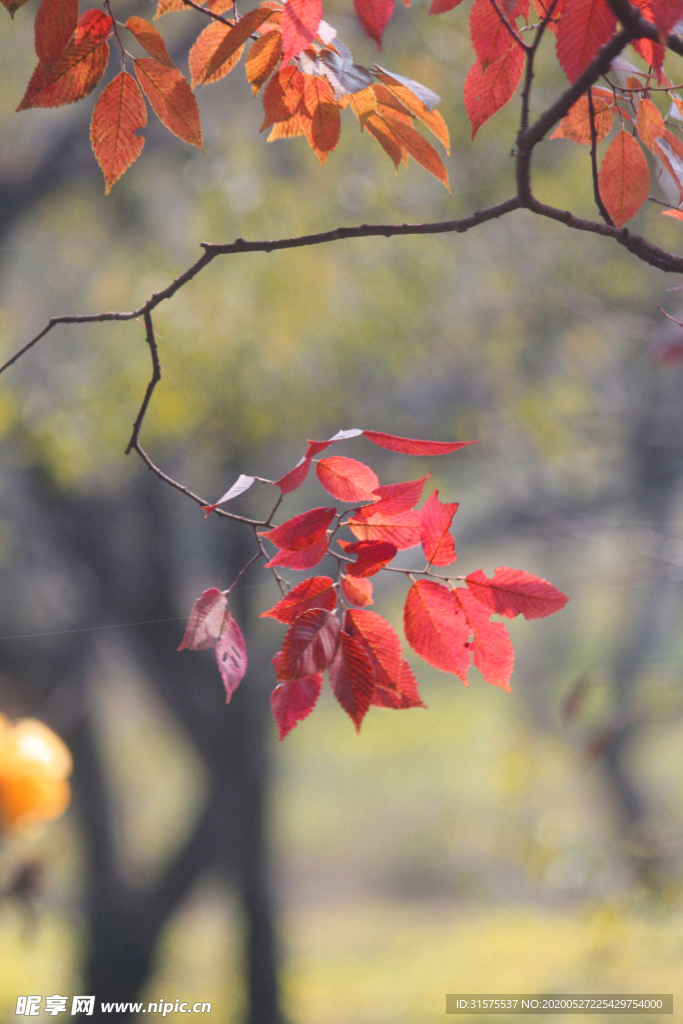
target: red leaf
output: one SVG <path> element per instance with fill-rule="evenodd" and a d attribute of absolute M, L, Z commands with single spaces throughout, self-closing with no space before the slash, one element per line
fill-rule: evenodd
<path fill-rule="evenodd" d="M 346 575 L 342 577 L 341 585 L 343 594 L 347 602 L 358 607 L 363 607 L 373 604 L 373 587 L 371 581 L 366 578 L 357 578 Z"/>
<path fill-rule="evenodd" d="M 409 455 L 420 456 L 442 455 L 451 453 L 464 447 L 479 442 L 445 442 L 429 441 L 406 438 L 380 432 L 364 430 L 363 435 L 377 445 L 385 449 Z"/>
<path fill-rule="evenodd" d="M 239 625 L 231 614 L 227 612 L 227 618 L 219 640 L 215 648 L 216 659 L 226 692 L 226 703 L 229 703 L 234 692 L 246 673 L 247 665 L 247 654 L 245 641 Z"/>
<path fill-rule="evenodd" d="M 139 58 L 134 61 L 135 71 L 141 87 L 155 112 L 165 127 L 180 139 L 204 151 L 202 139 L 199 112 L 195 98 L 188 83 L 176 68 L 166 67 L 153 58 Z"/>
<path fill-rule="evenodd" d="M 466 578 L 467 586 L 481 604 L 504 617 L 512 618 L 521 613 L 527 619 L 542 618 L 561 610 L 569 598 L 547 581 L 531 574 L 512 568 L 498 567 L 491 580 L 480 570 L 476 570 Z"/>
<path fill-rule="evenodd" d="M 438 498 L 438 489 L 429 498 L 420 512 L 420 532 L 423 549 L 429 565 L 444 566 L 452 564 L 457 558 L 455 551 L 453 538 L 449 531 L 452 520 L 459 506 L 458 503 L 441 503 Z"/>
<path fill-rule="evenodd" d="M 598 180 L 600 195 L 615 225 L 620 228 L 637 213 L 648 198 L 650 183 L 650 175 L 647 160 L 639 144 L 629 132 L 621 130 L 610 144 L 600 166 Z"/>
<path fill-rule="evenodd" d="M 663 84 L 662 68 L 665 55 L 665 48 L 660 44 L 651 40 L 644 39 L 633 40 L 631 44 L 636 52 L 653 68 L 657 76 L 658 84 Z M 646 19 L 654 23 L 654 17 L 651 0 L 633 0 L 633 5 L 637 7 Z"/>
<path fill-rule="evenodd" d="M 374 490 L 373 495 L 379 497 L 377 504 L 365 506 L 356 512 L 356 518 L 363 518 L 367 515 L 382 513 L 388 516 L 394 516 L 399 513 L 411 510 L 419 500 L 425 483 L 432 474 L 428 474 L 419 480 L 379 486 Z"/>
<path fill-rule="evenodd" d="M 35 48 L 38 59 L 41 64 L 48 66 L 59 57 L 69 42 L 77 27 L 79 4 L 78 0 L 43 0 L 37 12 L 34 25 L 35 41 Z"/>
<path fill-rule="evenodd" d="M 213 647 L 217 644 L 228 616 L 228 600 L 226 595 L 216 588 L 211 588 L 204 591 L 194 604 L 190 614 L 187 627 L 182 641 L 178 650 L 188 649 L 197 650 Z"/>
<path fill-rule="evenodd" d="M 259 534 L 272 542 L 275 546 L 293 551 L 297 551 L 316 543 L 325 535 L 336 512 L 336 508 L 326 507 L 312 509 L 296 516 L 277 527 Z"/>
<path fill-rule="evenodd" d="M 435 15 L 445 13 L 457 7 L 463 0 L 432 0 L 432 2 L 428 13 L 431 15 Z"/>
<path fill-rule="evenodd" d="M 295 726 L 312 712 L 319 697 L 322 686 L 322 674 L 317 674 L 286 682 L 282 682 L 277 685 L 271 694 L 270 701 L 272 712 L 278 728 L 280 743 Z"/>
<path fill-rule="evenodd" d="M 107 15 L 94 9 L 83 13 L 73 37 L 59 56 L 48 68 L 41 64 L 37 66 L 32 75 L 25 94 L 17 110 L 40 107 L 54 108 L 78 101 L 88 95 L 98 84 L 105 72 L 109 57 L 109 48 L 106 39 L 112 30 L 113 20 Z"/>
<path fill-rule="evenodd" d="M 376 676 L 374 667 L 365 649 L 356 637 L 342 631 L 340 643 L 335 657 L 329 668 L 330 681 L 336 698 L 355 724 L 356 730 L 360 733 L 360 725 L 371 703 L 376 687 Z"/>
<path fill-rule="evenodd" d="M 660 40 L 660 44 L 665 44 L 667 35 L 673 28 L 683 13 L 683 0 L 651 0 L 652 19 L 659 30 Z"/>
<path fill-rule="evenodd" d="M 477 60 L 470 70 L 464 82 L 464 102 L 472 130 L 472 139 L 484 124 L 510 101 L 518 86 L 522 76 L 524 65 L 524 51 L 517 45 L 492 63 L 484 71 Z"/>
<path fill-rule="evenodd" d="M 101 93 L 93 110 L 90 133 L 92 149 L 104 175 L 107 195 L 115 183 L 138 157 L 146 141 L 137 135 L 136 131 L 147 124 L 147 112 L 143 97 L 135 80 L 126 72 L 120 72 Z"/>
<path fill-rule="evenodd" d="M 606 0 L 566 0 L 557 31 L 557 58 L 571 82 L 575 81 L 596 55 L 602 46 L 610 40 L 616 29 L 616 17 Z"/>
<path fill-rule="evenodd" d="M 361 541 L 382 541 L 394 545 L 400 550 L 408 549 L 420 543 L 420 514 L 416 511 L 408 511 L 391 516 L 381 512 L 370 515 L 366 514 L 364 518 L 355 518 L 348 521 L 349 527 L 354 535 Z"/>
<path fill-rule="evenodd" d="M 355 562 L 347 566 L 346 571 L 348 575 L 357 578 L 369 577 L 376 574 L 396 556 L 398 549 L 394 544 L 382 541 L 363 541 L 355 543 L 339 541 L 344 551 L 351 554 L 355 553 L 359 556 Z"/>
<path fill-rule="evenodd" d="M 314 40 L 323 14 L 322 0 L 287 0 L 283 9 L 281 27 L 283 51 L 283 64 L 286 64 Z"/>
<path fill-rule="evenodd" d="M 403 659 L 398 692 L 393 692 L 380 686 L 376 687 L 371 704 L 375 706 L 396 709 L 406 709 L 416 707 L 427 708 L 419 695 L 418 684 L 410 665 Z"/>
<path fill-rule="evenodd" d="M 374 668 L 377 684 L 391 690 L 398 690 L 401 673 L 402 656 L 400 640 L 397 634 L 386 620 L 374 612 L 356 609 L 346 611 L 344 618 L 344 632 L 354 637 L 360 643 Z"/>
<path fill-rule="evenodd" d="M 474 635 L 474 664 L 482 674 L 486 682 L 498 686 L 507 691 L 511 690 L 509 682 L 514 667 L 514 649 L 507 630 L 502 623 L 490 623 L 489 618 L 490 611 L 477 601 L 473 594 L 464 588 L 459 588 L 455 593 Z"/>
<path fill-rule="evenodd" d="M 404 626 L 406 638 L 416 653 L 431 665 L 441 670 L 455 674 L 468 686 L 467 673 L 471 660 L 471 650 L 466 646 L 470 633 L 470 627 L 453 592 L 443 586 L 432 581 L 424 580 L 413 584 L 408 592 L 404 610 Z"/>
<path fill-rule="evenodd" d="M 282 623 L 291 624 L 297 617 L 310 608 L 334 609 L 336 602 L 336 595 L 332 579 L 326 576 L 317 576 L 303 581 L 297 585 L 284 597 L 280 600 L 269 610 L 261 613 L 260 617 L 271 617 Z"/>
<path fill-rule="evenodd" d="M 174 65 L 163 39 L 158 30 L 142 17 L 133 16 L 127 19 L 125 27 L 131 32 L 142 47 L 154 58 L 162 64 L 173 69 Z"/>
<path fill-rule="evenodd" d="M 482 68 L 483 69 L 507 52 L 516 44 L 510 32 L 503 23 L 495 7 L 490 0 L 475 0 L 470 12 L 469 22 L 470 36 L 473 48 Z M 529 17 L 529 0 L 519 0 L 508 18 L 508 24 L 514 29 L 514 21 L 520 16 Z"/>
<path fill-rule="evenodd" d="M 287 681 L 316 674 L 328 666 L 334 657 L 339 641 L 340 626 L 336 615 L 326 609 L 318 608 L 309 608 L 296 619 L 285 636 L 278 664 L 278 678 Z"/>
<path fill-rule="evenodd" d="M 360 462 L 353 459 L 338 456 L 320 460 L 317 466 L 316 471 L 319 481 L 326 490 L 340 501 L 347 502 L 377 500 L 373 492 L 379 485 L 378 477 L 371 468 Z"/>
<path fill-rule="evenodd" d="M 394 12 L 394 0 L 354 0 L 354 8 L 359 22 L 365 34 L 376 43 L 378 50 L 380 50 L 384 31 Z"/>
<path fill-rule="evenodd" d="M 328 542 L 328 535 L 324 534 L 316 541 L 307 547 L 297 550 L 282 549 L 263 567 L 267 568 L 280 566 L 300 570 L 314 568 L 323 558 L 327 552 Z"/>
<path fill-rule="evenodd" d="M 304 456 L 296 466 L 277 481 L 274 483 L 279 486 L 283 494 L 290 493 L 299 487 L 306 479 L 311 462 L 311 458 Z"/>

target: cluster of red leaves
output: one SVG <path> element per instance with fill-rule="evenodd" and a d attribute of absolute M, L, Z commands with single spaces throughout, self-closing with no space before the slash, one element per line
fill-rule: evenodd
<path fill-rule="evenodd" d="M 387 567 L 399 552 L 421 545 L 426 559 L 425 570 L 398 570 L 411 580 L 404 608 L 404 634 L 413 651 L 433 667 L 457 675 L 466 686 L 472 662 L 488 682 L 509 691 L 515 652 L 504 624 L 491 621 L 491 616 L 541 618 L 561 609 L 568 598 L 543 579 L 515 569 L 499 567 L 490 579 L 480 569 L 463 578 L 438 576 L 431 569 L 450 565 L 457 560 L 451 526 L 459 504 L 441 502 L 435 490 L 418 511 L 417 507 L 429 474 L 419 479 L 382 486 L 370 466 L 342 455 L 316 460 L 316 475 L 323 488 L 346 507 L 342 512 L 331 506 L 313 508 L 259 534 L 277 549 L 265 568 L 313 569 L 328 555 L 337 560 L 337 579 L 318 574 L 296 585 L 263 614 L 289 627 L 280 649 L 273 659 L 278 682 L 270 701 L 281 739 L 314 709 L 322 688 L 323 672 L 327 670 L 333 693 L 358 730 L 370 706 L 397 709 L 424 707 L 413 671 L 403 655 L 400 639 L 388 621 L 366 607 L 374 603 L 371 578 Z M 214 589 L 205 591 L 195 604 L 181 648 L 215 647 L 229 700 L 245 671 L 246 657 L 243 638 L 227 609 L 227 594 Z M 461 443 L 422 441 L 357 429 L 342 431 L 326 441 L 311 441 L 300 464 L 274 484 L 284 494 L 300 486 L 316 456 L 334 442 L 361 435 L 384 448 L 410 455 L 443 455 L 465 446 Z M 256 479 L 243 475 L 217 503 L 206 507 L 207 514 L 245 491 Z M 336 536 L 342 527 L 351 531 L 354 541 Z M 466 585 L 455 587 L 456 578 Z"/>

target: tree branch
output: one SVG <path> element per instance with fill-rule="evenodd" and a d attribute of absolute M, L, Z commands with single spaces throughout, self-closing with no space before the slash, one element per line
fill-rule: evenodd
<path fill-rule="evenodd" d="M 597 133 L 595 121 L 595 113 L 592 92 L 592 87 L 587 91 L 591 138 L 591 163 L 594 197 L 596 204 L 601 215 L 608 225 L 614 226 L 614 223 L 607 210 L 600 195 L 598 174 L 597 157 Z"/>

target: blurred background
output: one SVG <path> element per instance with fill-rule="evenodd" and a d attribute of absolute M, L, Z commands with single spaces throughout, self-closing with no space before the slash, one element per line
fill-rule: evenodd
<path fill-rule="evenodd" d="M 250 672 L 227 708 L 211 652 L 176 652 L 192 602 L 204 587 L 227 587 L 252 553 L 250 532 L 210 518 L 122 454 L 150 372 L 143 331 L 137 322 L 59 328 L 0 380 L 0 606 L 0 713 L 40 718 L 66 740 L 75 760 L 72 807 L 43 831 L 3 834 L 0 845 L 0 1019 L 12 1022 L 18 994 L 92 994 L 112 1000 L 208 1001 L 219 1024 L 422 1024 L 443 1019 L 446 992 L 683 993 L 683 632 L 680 627 L 683 593 L 683 334 L 656 311 L 683 312 L 671 280 L 597 237 L 580 236 L 520 212 L 465 235 L 347 241 L 308 250 L 221 258 L 155 314 L 164 373 L 143 431 L 143 444 L 161 467 L 213 500 L 242 472 L 277 478 L 300 459 L 306 441 L 352 426 L 421 437 L 481 441 L 450 457 L 418 461 L 381 452 L 362 438 L 337 452 L 372 462 L 383 484 L 431 473 L 442 500 L 461 502 L 454 524 L 459 572 L 513 565 L 547 578 L 571 597 L 566 610 L 550 620 L 509 624 L 517 655 L 511 695 L 475 680 L 470 688 L 413 660 L 428 711 L 370 711 L 359 737 L 327 689 L 314 713 L 279 746 L 268 706 L 282 626 L 258 617 L 278 596 L 263 570 L 245 575 L 233 607 L 249 642 Z M 346 111 L 340 145 L 323 170 L 303 139 L 268 144 L 241 64 L 224 82 L 198 90 L 207 154 L 191 151 L 150 118 L 144 154 L 107 198 L 87 138 L 93 97 L 63 110 L 14 113 L 34 64 L 31 6 L 4 20 L 0 42 L 0 345 L 5 357 L 57 314 L 133 308 L 196 259 L 199 241 L 278 237 L 357 223 L 450 219 L 510 196 L 516 103 L 470 141 L 461 95 L 471 54 L 464 7 L 438 20 L 422 4 L 395 11 L 381 63 L 436 90 L 453 138 L 449 194 L 414 164 L 398 172 Z M 539 196 L 592 216 L 588 148 L 556 140 L 537 153 L 535 180 Z M 347 5 L 337 0 L 325 12 L 360 62 L 376 57 Z M 190 11 L 156 23 L 179 59 L 204 22 Z M 633 226 L 678 251 L 682 230 L 649 203 Z M 377 578 L 375 608 L 399 627 L 405 586 Z M 536 110 L 563 86 L 550 42 L 537 84 Z M 323 499 L 314 479 L 288 499 L 288 517 Z M 262 514 L 271 495 L 253 490 L 235 502 L 236 511 Z M 153 8 L 115 0 L 118 20 Z"/>

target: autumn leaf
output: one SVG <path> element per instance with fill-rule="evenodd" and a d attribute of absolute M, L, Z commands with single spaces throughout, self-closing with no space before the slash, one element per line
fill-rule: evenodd
<path fill-rule="evenodd" d="M 470 37 L 475 54 L 483 70 L 513 47 L 517 45 L 510 31 L 502 21 L 491 0 L 476 0 L 470 9 L 469 24 Z M 519 17 L 529 17 L 529 0 L 519 0 L 508 19 L 508 24 L 514 31 L 514 22 Z"/>
<path fill-rule="evenodd" d="M 376 501 L 376 497 L 372 492 L 380 485 L 376 474 L 371 468 L 356 460 L 344 457 L 335 456 L 330 458 L 320 460 L 317 465 L 316 474 L 323 487 L 336 498 L 345 503 L 357 501 Z"/>
<path fill-rule="evenodd" d="M 269 540 L 277 547 L 295 551 L 309 546 L 324 537 L 336 512 L 336 508 L 330 507 L 318 507 L 294 517 L 277 527 L 259 534 Z"/>
<path fill-rule="evenodd" d="M 219 639 L 224 627 L 228 613 L 228 600 L 226 595 L 216 588 L 211 588 L 204 591 L 194 604 L 190 614 L 187 627 L 182 641 L 178 650 L 188 649 L 197 650 L 210 648 L 215 646 Z"/>
<path fill-rule="evenodd" d="M 616 28 L 616 17 L 606 0 L 566 0 L 557 32 L 557 43 L 556 47 L 558 60 L 571 82 L 575 81 L 596 55 L 602 46 L 612 38 Z"/>
<path fill-rule="evenodd" d="M 423 549 L 429 565 L 444 566 L 452 564 L 456 559 L 453 536 L 449 533 L 452 520 L 459 506 L 458 503 L 441 503 L 438 498 L 438 491 L 434 491 L 420 511 L 420 533 Z"/>
<path fill-rule="evenodd" d="M 188 83 L 180 72 L 175 68 L 169 68 L 150 58 L 140 58 L 133 61 L 139 84 L 161 122 L 175 135 L 182 140 L 204 151 L 199 113 L 196 101 Z"/>
<path fill-rule="evenodd" d="M 3 5 L 13 19 L 15 14 L 17 10 L 21 8 L 29 0 L 2 0 Z"/>
<path fill-rule="evenodd" d="M 640 146 L 630 133 L 622 129 L 611 143 L 600 165 L 598 180 L 600 195 L 610 216 L 619 229 L 635 215 L 645 202 L 649 193 L 650 177 L 647 161 Z"/>
<path fill-rule="evenodd" d="M 267 138 L 268 143 L 281 139 L 287 139 L 306 136 L 306 122 L 311 120 L 307 116 L 301 113 L 296 113 L 286 121 L 279 121 L 273 124 L 270 132 Z"/>
<path fill-rule="evenodd" d="M 106 40 L 112 29 L 113 21 L 108 15 L 94 9 L 85 12 L 79 20 L 76 32 L 58 58 L 47 68 L 39 63 L 32 75 L 25 94 L 17 110 L 41 107 L 52 108 L 66 105 L 86 97 L 98 84 L 105 72 L 109 57 L 109 48 Z"/>
<path fill-rule="evenodd" d="M 284 639 L 278 663 L 278 678 L 285 681 L 316 674 L 326 668 L 334 658 L 339 640 L 340 626 L 336 615 L 327 609 L 319 608 L 310 608 L 305 611 L 293 622 Z"/>
<path fill-rule="evenodd" d="M 362 122 L 362 126 L 369 134 L 373 136 L 382 147 L 394 164 L 397 169 L 403 157 L 403 149 L 400 141 L 386 122 L 378 115 L 373 113 Z"/>
<path fill-rule="evenodd" d="M 463 0 L 432 0 L 429 11 L 429 15 L 435 15 L 445 13 L 457 7 Z"/>
<path fill-rule="evenodd" d="M 322 0 L 287 0 L 283 8 L 281 25 L 283 54 L 283 64 L 286 64 L 314 40 L 323 14 L 323 7 Z"/>
<path fill-rule="evenodd" d="M 441 159 L 437 151 L 415 128 L 392 116 L 385 116 L 384 120 L 388 123 L 394 135 L 398 138 L 402 148 L 406 150 L 413 159 L 438 180 L 450 191 L 448 175 Z"/>
<path fill-rule="evenodd" d="M 253 484 L 256 478 L 252 476 L 241 474 L 233 485 L 213 504 L 201 507 L 205 514 L 205 518 L 218 508 L 222 504 L 246 492 Z"/>
<path fill-rule="evenodd" d="M 665 54 L 665 49 L 661 44 L 651 40 L 642 38 L 630 42 L 634 49 L 656 73 L 658 84 L 662 84 L 663 79 L 662 70 Z M 639 9 L 643 16 L 653 24 L 655 19 L 651 0 L 632 0 L 634 6 Z"/>
<path fill-rule="evenodd" d="M 375 42 L 379 51 L 381 49 L 383 34 L 386 27 L 394 12 L 394 0 L 354 0 L 354 7 L 357 18 L 365 34 Z"/>
<path fill-rule="evenodd" d="M 227 612 L 227 619 L 215 648 L 215 656 L 226 693 L 226 703 L 229 703 L 234 692 L 246 673 L 247 665 L 247 653 L 245 641 L 239 625 L 231 614 Z"/>
<path fill-rule="evenodd" d="M 450 138 L 447 126 L 438 111 L 432 110 L 405 85 L 386 73 L 377 72 L 377 78 L 403 105 L 408 111 L 419 119 L 435 136 L 443 145 L 448 153 L 450 148 Z"/>
<path fill-rule="evenodd" d="M 298 723 L 308 717 L 315 707 L 322 688 L 322 675 L 318 674 L 278 684 L 270 695 L 270 703 L 273 715 L 278 728 L 280 743 Z"/>
<path fill-rule="evenodd" d="M 373 667 L 377 684 L 394 691 L 398 689 L 401 671 L 402 655 L 399 637 L 387 621 L 377 613 L 361 609 L 350 609 L 345 613 L 343 629 L 345 633 L 355 638 L 363 649 Z"/>
<path fill-rule="evenodd" d="M 661 114 L 657 107 L 648 98 L 642 98 L 638 104 L 637 111 L 637 125 L 638 135 L 644 145 L 654 152 L 654 141 L 665 134 L 666 128 Z"/>
<path fill-rule="evenodd" d="M 545 21 L 548 30 L 556 35 L 559 22 L 562 16 L 565 0 L 533 0 L 533 6 L 539 21 Z"/>
<path fill-rule="evenodd" d="M 173 68 L 174 66 L 163 39 L 158 31 L 144 18 L 134 16 L 127 19 L 125 27 L 129 30 L 144 49 L 154 58 L 166 67 Z"/>
<path fill-rule="evenodd" d="M 448 442 L 428 441 L 401 437 L 376 431 L 364 430 L 362 434 L 375 444 L 385 449 L 404 454 L 418 456 L 429 456 L 449 454 L 469 445 L 478 443 L 477 441 L 467 442 Z"/>
<path fill-rule="evenodd" d="M 53 63 L 61 54 L 69 42 L 77 27 L 78 21 L 79 4 L 78 0 L 43 0 L 36 13 L 34 25 L 35 47 L 39 62 L 47 67 Z"/>
<path fill-rule="evenodd" d="M 253 94 L 256 95 L 278 65 L 282 57 L 282 39 L 280 31 L 270 31 L 257 40 L 251 46 L 245 64 L 246 77 L 252 88 Z"/>
<path fill-rule="evenodd" d="M 238 61 L 245 43 L 253 33 L 270 15 L 269 8 L 259 7 L 249 12 L 232 27 L 228 27 L 219 22 L 214 22 L 204 29 L 193 45 L 191 52 L 191 70 L 193 87 L 218 81 L 233 68 Z"/>
<path fill-rule="evenodd" d="M 306 547 L 296 550 L 282 549 L 269 561 L 265 563 L 265 568 L 281 566 L 299 570 L 314 568 L 323 558 L 327 552 L 328 542 L 328 535 L 324 534 Z"/>
<path fill-rule="evenodd" d="M 359 732 L 362 721 L 372 701 L 376 688 L 376 676 L 373 664 L 358 638 L 342 630 L 338 649 L 328 671 L 333 692 L 339 703 L 349 716 Z"/>
<path fill-rule="evenodd" d="M 665 45 L 667 35 L 672 30 L 683 14 L 683 0 L 650 0 L 650 4 L 652 20 L 659 30 L 659 38 L 660 44 Z"/>
<path fill-rule="evenodd" d="M 259 617 L 269 617 L 286 624 L 292 624 L 297 617 L 310 608 L 318 608 L 333 610 L 336 605 L 336 595 L 333 580 L 326 576 L 317 576 L 303 581 L 296 586 L 270 609 L 262 613 Z"/>
<path fill-rule="evenodd" d="M 90 133 L 92 149 L 104 175 L 107 195 L 115 183 L 139 156 L 146 141 L 137 135 L 136 131 L 147 124 L 147 110 L 138 85 L 131 75 L 124 71 L 118 74 L 101 93 L 93 110 Z"/>
<path fill-rule="evenodd" d="M 383 541 L 363 541 L 355 543 L 340 541 L 339 542 L 346 554 L 357 554 L 357 560 L 346 567 L 346 571 L 349 576 L 360 578 L 374 575 L 387 565 L 396 556 L 398 549 L 394 544 Z"/>
<path fill-rule="evenodd" d="M 363 518 L 367 515 L 382 513 L 389 516 L 393 516 L 399 513 L 412 510 L 420 499 L 424 485 L 432 474 L 428 474 L 424 477 L 414 481 L 401 482 L 397 484 L 381 485 L 374 490 L 373 495 L 379 499 L 375 505 L 371 504 L 357 510 L 355 518 Z"/>
<path fill-rule="evenodd" d="M 509 619 L 522 613 L 526 619 L 544 618 L 562 609 L 569 598 L 547 581 L 541 578 L 517 569 L 500 567 L 496 569 L 492 578 L 488 579 L 480 569 L 466 577 L 467 586 L 477 600 L 491 611 Z"/>
<path fill-rule="evenodd" d="M 592 144 L 592 137 L 588 96 L 582 96 L 570 109 L 568 113 L 560 122 L 557 128 L 549 138 L 563 138 L 581 144 Z M 595 95 L 595 90 L 593 90 L 594 121 L 596 133 L 596 141 L 599 142 L 606 138 L 612 128 L 613 122 L 613 115 L 610 109 L 610 104 L 604 99 Z"/>
<path fill-rule="evenodd" d="M 411 667 L 407 661 L 403 659 L 400 673 L 398 689 L 395 691 L 387 689 L 379 685 L 376 686 L 371 703 L 372 706 L 382 707 L 397 710 L 413 708 L 427 708 L 420 696 L 417 681 Z"/>
<path fill-rule="evenodd" d="M 276 122 L 289 120 L 297 110 L 303 97 L 304 89 L 304 75 L 292 65 L 278 70 L 269 82 L 263 94 L 263 104 L 265 115 L 261 131 Z M 309 451 L 306 455 L 312 457 Z"/>
<path fill-rule="evenodd" d="M 341 125 L 340 112 L 335 102 L 333 92 L 327 79 L 306 74 L 304 78 L 303 106 L 310 118 L 303 121 L 304 130 L 309 144 L 315 151 L 323 164 L 328 155 L 336 146 L 340 135 Z"/>
<path fill-rule="evenodd" d="M 516 45 L 483 70 L 478 60 L 469 71 L 464 84 L 464 99 L 466 111 L 471 125 L 473 139 L 484 124 L 510 101 L 516 91 L 522 76 L 524 65 L 524 51 Z"/>
<path fill-rule="evenodd" d="M 482 605 L 472 593 L 464 588 L 457 588 L 455 594 L 474 636 L 473 649 L 475 667 L 481 672 L 486 682 L 510 692 L 510 679 L 514 665 L 514 649 L 507 630 L 502 623 L 493 623 L 489 622 L 490 609 Z"/>
<path fill-rule="evenodd" d="M 363 607 L 373 604 L 373 586 L 371 581 L 365 577 L 361 578 L 344 575 L 341 582 L 342 593 L 347 602 L 358 607 Z"/>
<path fill-rule="evenodd" d="M 294 468 L 277 481 L 275 481 L 275 485 L 279 487 L 283 495 L 291 492 L 299 487 L 306 479 L 311 463 L 311 458 L 304 456 Z"/>
<path fill-rule="evenodd" d="M 420 543 L 420 514 L 415 511 L 408 511 L 391 515 L 381 512 L 370 515 L 365 514 L 363 518 L 353 518 L 348 521 L 349 528 L 357 539 L 363 541 L 383 541 L 396 546 L 398 550 L 406 550 Z"/>
<path fill-rule="evenodd" d="M 413 650 L 429 664 L 438 669 L 457 675 L 468 686 L 467 674 L 471 659 L 471 650 L 466 646 L 471 630 L 455 594 L 446 587 L 430 580 L 422 580 L 413 584 L 408 592 L 404 608 L 404 628 L 406 637 Z"/>

